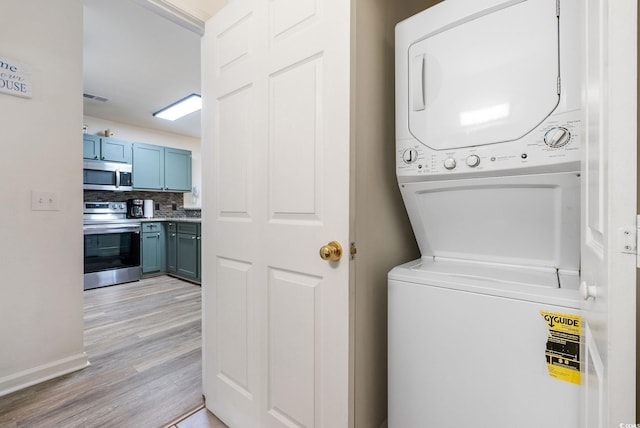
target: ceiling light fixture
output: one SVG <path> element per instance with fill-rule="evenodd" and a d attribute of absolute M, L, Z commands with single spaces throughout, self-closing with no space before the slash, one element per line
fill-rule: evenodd
<path fill-rule="evenodd" d="M 172 121 L 178 119 L 201 109 L 202 102 L 200 95 L 194 93 L 154 113 L 152 116 Z"/>

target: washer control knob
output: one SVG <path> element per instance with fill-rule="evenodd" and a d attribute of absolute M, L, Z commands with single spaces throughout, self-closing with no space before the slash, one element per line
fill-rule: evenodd
<path fill-rule="evenodd" d="M 480 158 L 478 155 L 472 154 L 474 155 L 469 155 L 466 159 L 466 164 L 470 167 L 477 167 L 480 163 Z"/>
<path fill-rule="evenodd" d="M 452 170 L 456 167 L 456 163 L 455 159 L 451 158 L 447 158 L 444 162 L 444 167 L 448 170 Z"/>
<path fill-rule="evenodd" d="M 550 129 L 545 133 L 544 137 L 544 141 L 547 146 L 551 148 L 559 148 L 564 146 L 569 142 L 571 137 L 571 133 L 566 128 L 560 127 L 555 127 Z"/>
<path fill-rule="evenodd" d="M 403 153 L 402 157 L 403 161 L 407 164 L 410 164 L 416 161 L 418 157 L 418 153 L 416 149 L 412 148 L 408 149 L 406 149 Z"/>

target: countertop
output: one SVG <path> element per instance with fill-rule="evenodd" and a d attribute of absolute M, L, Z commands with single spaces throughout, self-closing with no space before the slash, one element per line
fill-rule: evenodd
<path fill-rule="evenodd" d="M 202 218 L 186 217 L 155 217 L 151 218 L 142 218 L 141 221 L 142 223 L 153 222 L 180 222 L 197 223 L 201 223 Z"/>

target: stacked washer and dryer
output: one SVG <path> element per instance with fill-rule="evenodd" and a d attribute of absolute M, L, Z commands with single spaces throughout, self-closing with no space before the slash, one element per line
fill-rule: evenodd
<path fill-rule="evenodd" d="M 393 269 L 389 274 L 389 428 L 506 427 L 578 427 L 580 418 L 580 388 L 584 351 L 582 340 L 579 284 L 580 258 L 580 180 L 582 108 L 581 0 L 447 0 L 396 25 L 396 173 L 401 191 L 422 257 Z"/>

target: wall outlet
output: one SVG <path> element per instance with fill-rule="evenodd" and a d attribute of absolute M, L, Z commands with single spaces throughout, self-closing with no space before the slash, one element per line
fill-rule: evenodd
<path fill-rule="evenodd" d="M 60 211 L 60 196 L 59 192 L 32 191 L 31 194 L 31 207 L 32 211 Z"/>

